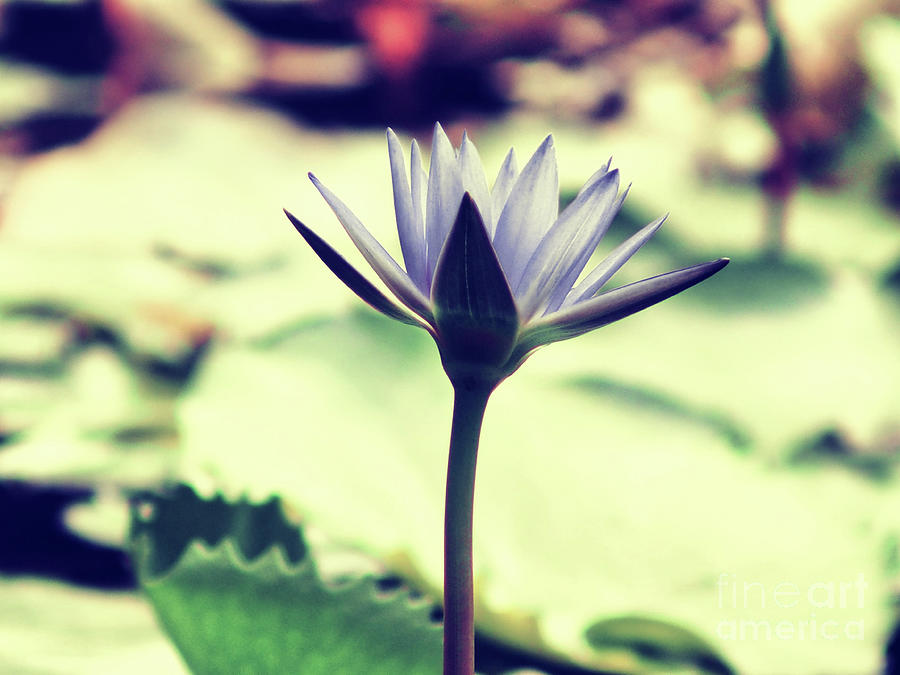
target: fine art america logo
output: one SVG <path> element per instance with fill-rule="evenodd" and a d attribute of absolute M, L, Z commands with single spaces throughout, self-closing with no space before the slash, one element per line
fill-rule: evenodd
<path fill-rule="evenodd" d="M 722 640 L 745 641 L 830 640 L 863 640 L 865 627 L 861 617 L 867 584 L 861 572 L 853 579 L 800 584 L 785 580 L 775 584 L 743 579 L 734 574 L 721 573 L 716 582 L 717 607 L 723 616 L 716 626 L 716 633 Z"/>

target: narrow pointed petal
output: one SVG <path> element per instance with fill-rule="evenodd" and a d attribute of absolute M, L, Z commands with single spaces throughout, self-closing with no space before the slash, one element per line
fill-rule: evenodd
<path fill-rule="evenodd" d="M 621 208 L 631 186 L 629 185 L 616 199 L 613 203 L 603 214 L 600 220 L 601 224 L 590 241 L 581 250 L 580 254 L 572 259 L 568 272 L 551 285 L 550 293 L 543 314 L 547 314 L 557 311 L 561 306 L 565 298 L 582 272 Z"/>
<path fill-rule="evenodd" d="M 493 185 L 491 196 L 492 198 L 492 212 L 493 222 L 485 224 L 492 239 L 496 230 L 497 221 L 508 199 L 511 190 L 518 176 L 518 169 L 517 162 L 514 150 L 510 149 L 500 169 Z"/>
<path fill-rule="evenodd" d="M 310 179 L 329 205 L 360 252 L 376 273 L 401 302 L 427 321 L 431 321 L 432 315 L 429 301 L 416 287 L 410 278 L 365 227 L 346 205 L 338 198 L 313 175 L 309 174 Z"/>
<path fill-rule="evenodd" d="M 458 166 L 454 149 L 441 126 L 437 123 L 434 130 L 426 207 L 426 276 L 429 280 L 433 279 L 435 266 L 449 231 L 455 220 L 463 190 Z"/>
<path fill-rule="evenodd" d="M 620 287 L 583 302 L 542 318 L 523 332 L 513 356 L 525 356 L 539 346 L 575 337 L 626 317 L 671 297 L 710 277 L 728 264 L 728 257 L 660 275 Z"/>
<path fill-rule="evenodd" d="M 289 212 L 285 209 L 286 216 L 316 254 L 337 277 L 361 299 L 375 309 L 389 317 L 408 324 L 422 327 L 422 323 L 407 311 L 390 300 L 322 239 Z"/>
<path fill-rule="evenodd" d="M 608 173 L 612 160 L 611 156 L 607 161 L 605 165 L 592 174 L 589 178 L 579 190 L 576 196 L 576 198 L 591 187 Z"/>
<path fill-rule="evenodd" d="M 462 371 L 469 372 L 500 368 L 507 360 L 516 341 L 519 327 L 519 320 L 515 302 L 474 200 L 467 192 L 463 197 L 457 216 L 438 262 L 432 292 L 437 338 L 445 368 L 449 373 Z"/>
<path fill-rule="evenodd" d="M 482 162 L 475 146 L 464 131 L 458 159 L 461 178 L 462 189 L 471 195 L 485 224 L 492 222 L 492 203 Z"/>
<path fill-rule="evenodd" d="M 394 201 L 399 240 L 407 272 L 418 289 L 424 292 L 426 288 L 425 281 L 425 250 L 424 233 L 421 227 L 421 222 L 415 216 L 409 181 L 407 179 L 402 147 L 395 133 L 388 128 L 387 135 Z"/>
<path fill-rule="evenodd" d="M 622 200 L 618 197 L 619 176 L 618 170 L 606 174 L 578 196 L 560 216 L 558 220 L 543 239 L 526 267 L 516 291 L 516 297 L 521 299 L 520 305 L 523 317 L 529 319 L 545 307 L 549 301 L 560 305 L 608 228 Z"/>
<path fill-rule="evenodd" d="M 413 213 L 416 219 L 416 225 L 417 231 L 422 232 L 424 243 L 425 221 L 425 210 L 427 190 L 428 176 L 423 166 L 422 158 L 419 146 L 415 139 L 411 143 L 410 162 L 410 173 L 411 193 L 413 208 Z M 430 293 L 430 280 L 428 280 L 429 289 Z"/>
<path fill-rule="evenodd" d="M 528 162 L 514 185 L 504 208 L 498 219 L 494 242 L 495 249 L 512 288 L 516 288 L 521 280 L 525 267 L 542 239 L 556 219 L 558 212 L 559 189 L 556 157 L 552 136 L 548 136 Z"/>
<path fill-rule="evenodd" d="M 594 296 L 635 253 L 651 238 L 666 220 L 667 216 L 663 216 L 643 228 L 617 247 L 579 284 L 568 294 L 562 306 L 564 308 L 586 300 Z"/>

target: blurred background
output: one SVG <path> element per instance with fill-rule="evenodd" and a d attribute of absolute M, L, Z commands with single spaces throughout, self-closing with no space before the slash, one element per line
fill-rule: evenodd
<path fill-rule="evenodd" d="M 733 262 L 712 280 L 664 304 L 573 342 L 548 346 L 499 389 L 488 410 L 477 489 L 476 538 L 481 671 L 498 673 L 531 666 L 553 673 L 892 673 L 900 549 L 900 151 L 900 4 L 895 0 L 536 0 L 515 3 L 486 0 L 0 0 L 0 673 L 185 672 L 139 593 L 125 546 L 130 496 L 180 480 L 202 491 L 282 497 L 293 513 L 332 542 L 363 551 L 426 593 L 440 586 L 442 480 L 451 396 L 428 335 L 377 317 L 328 273 L 281 215 L 286 206 L 356 263 L 362 261 L 305 175 L 310 170 L 347 202 L 391 252 L 398 254 L 384 127 L 427 147 L 436 120 L 457 144 L 464 128 L 479 147 L 490 182 L 510 146 L 523 164 L 548 132 L 557 140 L 563 206 L 610 155 L 631 187 L 625 207 L 600 247 L 600 255 L 663 212 L 671 214 L 662 231 L 621 272 L 614 285 L 725 255 Z M 854 592 L 845 603 L 827 593 L 852 582 Z M 776 590 L 795 587 L 798 603 L 779 603 Z M 791 626 L 790 636 L 768 634 L 780 622 Z"/>

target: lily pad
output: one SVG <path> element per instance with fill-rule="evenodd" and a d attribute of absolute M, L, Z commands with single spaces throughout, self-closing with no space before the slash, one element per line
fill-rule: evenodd
<path fill-rule="evenodd" d="M 570 384 L 574 368 L 553 371 L 528 364 L 496 392 L 487 414 L 481 451 L 475 510 L 475 560 L 480 630 L 509 642 L 554 651 L 584 665 L 627 672 L 649 672 L 650 664 L 633 651 L 611 664 L 609 651 L 597 652 L 582 637 L 588 626 L 620 616 L 650 616 L 693 633 L 741 673 L 803 673 L 875 669 L 888 625 L 888 573 L 882 565 L 884 547 L 898 527 L 887 488 L 834 466 L 800 471 L 769 465 L 755 435 L 749 455 L 736 453 L 722 425 L 687 408 L 659 408 L 652 395 L 643 398 L 607 396 Z M 423 333 L 362 313 L 305 327 L 261 347 L 224 346 L 214 350 L 182 407 L 180 419 L 188 463 L 196 478 L 260 494 L 276 491 L 325 531 L 389 559 L 406 556 L 430 588 L 440 588 L 443 477 L 451 397 L 430 339 Z M 729 635 L 730 621 L 809 622 L 811 613 L 845 627 L 860 619 L 866 626 L 865 639 L 763 641 Z M 625 345 L 617 340 L 577 351 L 582 373 L 586 364 L 643 360 L 643 372 L 674 369 L 673 359 L 653 348 L 648 335 L 665 336 L 664 327 L 644 327 Z M 793 584 L 804 593 L 823 584 L 855 583 L 861 573 L 867 586 L 863 606 L 817 608 L 805 599 L 788 608 L 773 606 L 771 595 L 780 584 Z M 717 604 L 718 580 L 769 593 L 767 606 Z M 521 616 L 532 616 L 540 637 L 521 632 Z M 689 326 L 704 320 L 680 306 L 678 320 Z M 571 343 L 547 347 L 546 352 L 566 352 Z"/>
<path fill-rule="evenodd" d="M 441 635 L 439 626 L 429 619 L 431 605 L 425 601 L 412 602 L 405 591 L 381 592 L 374 577 L 366 576 L 335 583 L 324 583 L 297 529 L 287 525 L 275 500 L 256 506 L 243 501 L 231 506 L 218 497 L 206 502 L 197 498 L 192 491 L 182 488 L 169 497 L 151 499 L 138 506 L 134 534 L 139 574 L 158 615 L 194 674 L 232 672 L 329 674 L 338 672 L 392 675 L 396 673 L 439 673 L 441 661 Z"/>
<path fill-rule="evenodd" d="M 712 648 L 703 640 L 684 628 L 657 619 L 635 616 L 624 616 L 599 621 L 588 628 L 584 636 L 592 647 L 598 650 L 628 649 L 638 653 L 646 661 L 655 662 L 656 665 L 675 669 L 693 666 L 715 673 L 729 675 L 734 672 L 727 664 L 723 663 Z"/>
<path fill-rule="evenodd" d="M 361 258 L 304 174 L 314 168 L 338 191 L 355 194 L 350 203 L 377 235 L 390 233 L 396 227 L 390 203 L 378 199 L 390 185 L 383 134 L 324 134 L 300 129 L 278 115 L 237 103 L 213 102 L 172 95 L 142 96 L 101 127 L 88 141 L 24 162 L 4 197 L 3 229 L 0 238 L 0 307 L 39 303 L 59 309 L 68 317 L 110 329 L 135 352 L 171 361 L 190 349 L 199 333 L 251 339 L 354 302 L 329 276 L 290 225 L 280 209 L 302 203 L 303 219 L 339 246 L 353 262 Z M 362 171 L 373 177 L 364 190 L 344 188 Z M 395 237 L 384 236 L 390 251 L 400 251 Z"/>
<path fill-rule="evenodd" d="M 879 445 L 879 439 L 888 439 L 900 422 L 894 402 L 900 399 L 900 361 L 896 358 L 900 313 L 895 303 L 878 293 L 870 277 L 846 269 L 831 271 L 826 293 L 790 309 L 774 301 L 772 309 L 763 309 L 753 297 L 745 307 L 746 293 L 737 286 L 743 278 L 729 279 L 730 266 L 708 284 L 732 289 L 731 307 L 705 306 L 690 291 L 634 318 L 585 336 L 559 349 L 541 351 L 532 357 L 530 367 L 547 375 L 568 374 L 573 378 L 598 377 L 653 391 L 696 409 L 717 413 L 750 432 L 756 451 L 781 462 L 826 430 L 837 429 L 858 448 Z M 697 291 L 700 300 L 718 295 L 719 290 Z M 634 344 L 643 344 L 655 354 L 652 359 Z M 778 297 L 778 289 L 771 289 L 769 297 Z"/>
<path fill-rule="evenodd" d="M 0 475 L 7 478 L 93 486 L 100 483 L 125 487 L 148 487 L 172 476 L 176 463 L 177 442 L 174 421 L 174 388 L 167 387 L 126 363 L 115 351 L 105 346 L 95 345 L 71 355 L 60 378 L 39 380 L 41 387 L 35 392 L 35 382 L 10 378 L 0 392 L 8 396 L 13 412 L 19 407 L 17 433 L 0 453 Z"/>

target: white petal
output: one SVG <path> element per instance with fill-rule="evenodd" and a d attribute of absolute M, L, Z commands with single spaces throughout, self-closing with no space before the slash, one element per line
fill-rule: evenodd
<path fill-rule="evenodd" d="M 309 174 L 310 179 L 329 205 L 356 246 L 375 272 L 395 295 L 400 300 L 409 308 L 430 322 L 433 320 L 429 301 L 418 289 L 407 274 L 386 251 L 345 204 L 338 198 L 313 175 Z"/>
<path fill-rule="evenodd" d="M 436 263 L 444 242 L 457 215 L 463 194 L 460 175 L 454 149 L 440 125 L 436 124 L 434 129 L 426 206 L 426 277 L 430 288 Z"/>
<path fill-rule="evenodd" d="M 579 196 L 589 188 L 591 187 L 605 175 L 609 172 L 609 168 L 611 165 L 612 158 L 609 158 L 604 166 L 599 169 L 593 174 L 588 179 L 578 192 L 577 196 Z"/>
<path fill-rule="evenodd" d="M 400 141 L 392 130 L 388 128 L 387 135 L 393 190 L 394 203 L 400 244 L 407 271 L 413 282 L 423 293 L 427 292 L 425 281 L 425 242 L 420 220 L 415 217 L 413 203 Z"/>
<path fill-rule="evenodd" d="M 516 297 L 522 299 L 520 306 L 523 316 L 529 318 L 551 303 L 553 311 L 560 305 L 608 228 L 621 202 L 618 193 L 619 176 L 617 170 L 606 174 L 578 196 L 563 213 L 542 241 L 526 268 L 516 292 Z"/>
<path fill-rule="evenodd" d="M 580 283 L 568 294 L 561 307 L 563 309 L 577 303 L 588 299 L 596 294 L 633 255 L 651 238 L 664 222 L 667 216 L 663 216 L 643 228 L 617 247 Z"/>
<path fill-rule="evenodd" d="M 470 194 L 476 205 L 484 223 L 492 222 L 491 212 L 492 206 L 486 178 L 480 157 L 475 146 L 464 131 L 458 159 L 462 185 L 462 189 Z"/>
<path fill-rule="evenodd" d="M 517 162 L 514 150 L 510 149 L 499 171 L 492 189 L 492 206 L 493 222 L 489 223 L 485 223 L 490 235 L 493 237 L 496 227 L 496 222 L 502 212 L 518 174 Z"/>
<path fill-rule="evenodd" d="M 351 265 L 326 242 L 289 212 L 285 210 L 287 217 L 316 254 L 335 275 L 351 290 L 361 299 L 375 309 L 389 317 L 412 325 L 425 327 L 420 319 L 412 314 L 406 309 L 387 297 Z"/>
<path fill-rule="evenodd" d="M 559 309 L 567 295 L 582 272 L 619 211 L 630 189 L 630 184 L 600 216 L 599 224 L 592 237 L 582 249 L 580 254 L 572 259 L 568 273 L 560 277 L 556 282 L 552 283 L 544 313 L 554 312 Z"/>
<path fill-rule="evenodd" d="M 516 349 L 511 357 L 511 363 L 520 363 L 528 354 L 541 345 L 572 338 L 631 315 L 677 294 L 704 280 L 722 269 L 730 261 L 725 258 L 674 271 L 617 288 L 542 318 L 530 324 L 521 334 Z"/>
<path fill-rule="evenodd" d="M 411 145 L 410 162 L 411 190 L 413 208 L 413 212 L 417 222 L 418 231 L 423 232 L 423 249 L 425 245 L 424 230 L 425 232 L 425 210 L 428 176 L 423 166 L 421 152 L 417 142 L 414 138 Z"/>
<path fill-rule="evenodd" d="M 512 288 L 518 285 L 525 267 L 543 237 L 556 219 L 558 212 L 559 189 L 556 157 L 552 136 L 548 136 L 530 159 L 515 182 L 505 206 L 498 219 L 494 242 L 495 249 Z"/>

